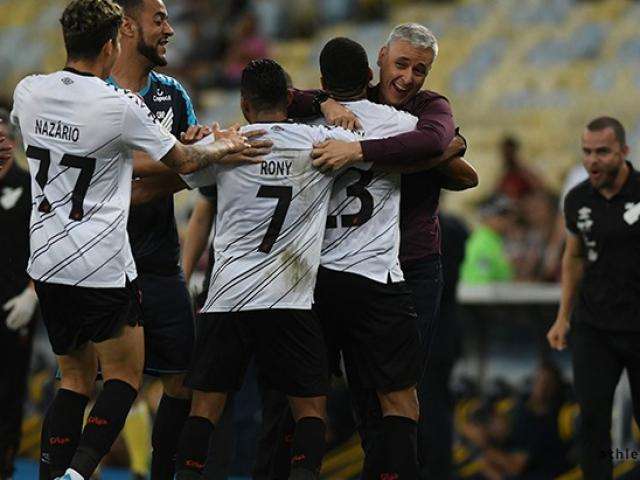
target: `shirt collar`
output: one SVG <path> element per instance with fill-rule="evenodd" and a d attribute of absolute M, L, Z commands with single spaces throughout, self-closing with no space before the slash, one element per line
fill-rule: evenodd
<path fill-rule="evenodd" d="M 89 77 L 95 77 L 94 73 L 80 71 L 72 67 L 66 67 L 62 70 L 64 71 L 76 74 L 77 75 Z"/>
<path fill-rule="evenodd" d="M 264 120 L 251 122 L 251 124 L 292 124 L 296 122 L 292 119 L 288 118 L 284 120 L 272 121 Z"/>
<path fill-rule="evenodd" d="M 137 93 L 139 96 L 144 97 L 149 91 L 151 87 L 153 71 L 148 75 L 147 84 L 138 92 Z M 117 88 L 122 89 L 122 88 L 118 83 L 113 76 L 108 76 L 107 81 Z"/>
<path fill-rule="evenodd" d="M 368 86 L 367 89 L 367 99 L 368 99 L 373 102 L 377 103 L 381 103 L 380 100 L 380 85 L 379 83 L 374 86 Z"/>

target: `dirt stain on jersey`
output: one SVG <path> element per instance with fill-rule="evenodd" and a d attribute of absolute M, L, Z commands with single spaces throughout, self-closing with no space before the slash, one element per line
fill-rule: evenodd
<path fill-rule="evenodd" d="M 295 246 L 288 246 L 280 255 L 280 259 L 283 269 L 286 264 L 286 269 L 284 274 L 290 287 L 300 282 L 301 280 L 309 269 L 309 264 L 304 257 L 299 254 L 294 254 Z"/>

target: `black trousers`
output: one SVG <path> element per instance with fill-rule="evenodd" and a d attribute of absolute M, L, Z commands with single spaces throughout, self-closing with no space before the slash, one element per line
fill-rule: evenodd
<path fill-rule="evenodd" d="M 615 390 L 624 368 L 626 368 L 631 388 L 634 416 L 640 425 L 640 333 L 630 332 L 613 332 L 602 330 L 580 322 L 576 322 L 572 324 L 569 342 L 572 354 L 575 392 L 581 411 L 581 426 L 579 438 L 580 446 L 580 464 L 584 473 L 585 480 L 603 480 L 612 479 L 612 460 L 609 453 L 612 447 L 611 442 L 612 407 Z"/>
<path fill-rule="evenodd" d="M 32 320 L 28 327 L 17 332 L 8 330 L 5 325 L 5 317 L 0 314 L 0 364 L 4 365 L 0 378 L 0 438 L 0 478 L 9 478 L 13 475 L 14 462 L 20 443 L 23 412 L 27 387 L 29 367 L 33 341 L 33 336 L 36 321 Z"/>
<path fill-rule="evenodd" d="M 443 287 L 443 275 L 440 257 L 432 259 L 419 261 L 409 265 L 403 264 L 403 271 L 408 285 L 412 292 L 417 312 L 423 357 L 423 372 L 417 391 L 420 408 L 420 418 L 418 424 L 418 444 L 419 478 L 448 480 L 451 475 L 451 457 L 453 437 L 452 406 L 449 389 L 449 382 L 456 354 L 449 346 L 450 324 L 444 325 L 440 305 Z"/>
<path fill-rule="evenodd" d="M 405 281 L 411 291 L 418 316 L 418 325 L 423 356 L 422 358 L 423 374 L 417 388 L 420 405 L 420 418 L 418 424 L 418 459 L 420 467 L 419 478 L 445 480 L 451 476 L 451 453 L 452 433 L 451 404 L 448 386 L 454 358 L 436 358 L 431 355 L 438 340 L 439 320 L 439 309 L 443 286 L 441 257 L 420 260 L 402 265 Z M 381 431 L 382 414 L 376 392 L 358 389 L 351 386 L 352 397 L 366 459 L 361 478 L 366 479 L 371 478 L 372 461 L 376 457 Z"/>

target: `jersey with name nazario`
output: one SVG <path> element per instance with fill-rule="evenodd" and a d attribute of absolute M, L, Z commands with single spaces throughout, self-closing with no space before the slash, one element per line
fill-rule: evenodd
<path fill-rule="evenodd" d="M 65 70 L 46 75 L 33 75 L 22 80 L 15 89 L 12 120 L 21 130 L 31 175 L 32 207 L 30 226 L 30 256 L 27 270 L 34 280 L 86 287 L 123 287 L 127 277 L 132 281 L 136 273 L 126 228 L 130 202 L 133 149 L 146 151 L 154 160 L 160 160 L 174 145 L 177 139 L 158 123 L 139 97 L 134 94 L 109 86 L 101 78 L 71 70 Z"/>
<path fill-rule="evenodd" d="M 322 252 L 321 265 L 332 270 L 350 272 L 385 284 L 390 277 L 393 282 L 404 280 L 398 259 L 400 239 L 399 220 L 401 175 L 352 167 L 337 177 L 332 191 Z M 415 130 L 418 118 L 389 106 L 377 104 L 367 100 L 341 102 L 358 117 L 362 125 L 362 132 L 365 139 L 385 138 Z"/>
<path fill-rule="evenodd" d="M 289 123 L 247 125 L 242 131 L 263 129 L 267 131 L 265 137 L 273 142 L 272 150 L 263 163 L 233 167 L 216 165 L 182 178 L 191 186 L 196 187 L 216 183 L 218 200 L 214 244 L 214 263 L 207 300 L 202 312 L 222 312 L 265 309 L 310 309 L 312 302 L 329 199 L 334 176 L 321 173 L 312 165 L 310 155 L 312 144 L 333 138 L 348 141 L 360 140 L 360 136 L 340 129 Z"/>

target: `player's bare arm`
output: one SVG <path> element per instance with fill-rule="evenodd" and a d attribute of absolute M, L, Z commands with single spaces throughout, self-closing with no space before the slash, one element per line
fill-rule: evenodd
<path fill-rule="evenodd" d="M 353 130 L 362 128 L 361 122 L 353 112 L 337 101 L 331 98 L 329 98 L 319 105 L 327 124 L 339 126 L 348 130 Z"/>
<path fill-rule="evenodd" d="M 441 188 L 452 191 L 461 191 L 476 187 L 479 182 L 478 174 L 474 167 L 462 157 L 454 157 L 435 169 L 442 175 Z"/>
<path fill-rule="evenodd" d="M 145 177 L 134 180 L 132 184 L 131 199 L 131 205 L 137 205 L 148 202 L 171 195 L 188 187 L 179 175 L 170 170 L 168 174 Z"/>
<path fill-rule="evenodd" d="M 160 175 L 172 173 L 172 169 L 163 163 L 154 161 L 149 155 L 141 151 L 133 151 L 133 172 L 135 177 L 146 177 L 156 175 Z M 212 132 L 211 127 L 204 125 L 192 125 L 187 130 L 181 134 L 180 139 L 181 143 L 186 144 L 191 144 L 200 140 Z"/>
<path fill-rule="evenodd" d="M 231 163 L 252 163 L 255 161 L 260 162 L 265 155 L 269 154 L 273 145 L 273 142 L 267 139 L 261 138 L 267 132 L 264 130 L 251 130 L 253 131 L 244 132 L 244 135 L 247 139 L 249 147 L 239 152 L 228 155 L 227 161 Z M 211 127 L 215 127 L 215 124 Z"/>
<path fill-rule="evenodd" d="M 577 235 L 567 232 L 567 238 L 566 245 L 562 260 L 562 289 L 561 300 L 557 318 L 547 335 L 547 339 L 551 347 L 557 350 L 563 350 L 567 345 L 566 339 L 570 326 L 570 316 L 574 303 L 578 286 L 584 274 L 584 257 L 581 239 Z"/>
<path fill-rule="evenodd" d="M 160 160 L 166 165 L 178 173 L 183 174 L 192 173 L 216 163 L 221 164 L 248 163 L 259 163 L 261 160 L 241 158 L 241 160 L 228 155 L 241 152 L 250 146 L 245 136 L 240 134 L 237 130 L 232 128 L 225 131 L 219 130 L 215 133 L 217 138 L 214 142 L 207 145 L 185 145 L 178 143 Z"/>
<path fill-rule="evenodd" d="M 182 264 L 186 283 L 189 284 L 192 274 L 199 259 L 207 246 L 213 223 L 216 213 L 216 204 L 217 202 L 215 198 L 208 198 L 201 196 L 196 203 L 189 219 L 182 252 Z"/>
<path fill-rule="evenodd" d="M 335 171 L 347 167 L 364 160 L 361 142 L 348 142 L 336 140 L 329 140 L 316 145 L 315 144 L 312 152 L 313 164 L 323 171 Z M 466 141 L 461 136 L 456 135 L 443 154 L 432 157 L 428 157 L 423 160 L 404 165 L 380 165 L 380 161 L 376 165 L 376 169 L 380 168 L 386 171 L 390 171 L 402 173 L 410 173 L 427 170 L 438 166 L 450 159 L 455 155 L 450 151 L 454 149 L 456 154 L 462 151 L 466 148 Z"/>
<path fill-rule="evenodd" d="M 362 150 L 359 142 L 348 142 L 336 140 L 329 140 L 315 145 L 311 155 L 313 159 L 313 165 L 323 171 L 337 171 L 362 161 L 363 157 Z"/>
<path fill-rule="evenodd" d="M 466 153 L 467 145 L 466 139 L 459 133 L 459 129 L 456 129 L 456 134 L 445 151 L 444 156 L 447 160 L 434 169 L 441 175 L 441 188 L 452 191 L 461 191 L 476 187 L 479 182 L 478 174 L 474 167 L 462 157 Z"/>
<path fill-rule="evenodd" d="M 180 137 L 180 141 L 184 144 L 192 144 L 211 134 L 212 130 L 210 126 L 204 125 L 190 125 L 186 132 L 181 133 Z"/>
<path fill-rule="evenodd" d="M 163 163 L 155 161 L 146 153 L 141 151 L 133 151 L 133 174 L 137 177 L 145 177 L 173 173 L 173 170 Z"/>

